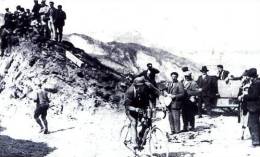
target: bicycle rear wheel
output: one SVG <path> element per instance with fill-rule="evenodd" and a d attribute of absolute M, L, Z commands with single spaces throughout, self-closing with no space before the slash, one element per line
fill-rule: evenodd
<path fill-rule="evenodd" d="M 155 127 L 150 131 L 149 138 L 149 148 L 150 154 L 151 156 L 162 157 L 168 157 L 169 152 L 168 149 L 168 141 L 165 133 L 157 127 Z"/>

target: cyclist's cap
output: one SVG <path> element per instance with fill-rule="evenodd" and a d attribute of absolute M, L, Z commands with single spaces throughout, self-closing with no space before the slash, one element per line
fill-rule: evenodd
<path fill-rule="evenodd" d="M 133 84 L 139 86 L 137 85 L 142 85 L 146 82 L 145 81 L 144 77 L 137 77 L 136 79 L 135 77 Z"/>

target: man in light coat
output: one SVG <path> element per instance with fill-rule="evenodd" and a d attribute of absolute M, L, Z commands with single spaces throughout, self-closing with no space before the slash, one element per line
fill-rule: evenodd
<path fill-rule="evenodd" d="M 167 83 L 166 88 L 167 86 L 167 91 L 168 95 L 172 98 L 172 101 L 168 108 L 169 114 L 169 121 L 171 130 L 171 134 L 179 133 L 180 131 L 180 116 L 183 99 L 185 93 L 184 90 L 183 84 L 180 82 L 178 82 L 178 74 L 177 72 L 173 72 L 171 73 L 172 81 Z"/>

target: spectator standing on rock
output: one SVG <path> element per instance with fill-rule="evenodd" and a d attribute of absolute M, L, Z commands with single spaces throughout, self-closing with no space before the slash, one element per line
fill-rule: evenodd
<path fill-rule="evenodd" d="M 41 34 L 45 40 L 49 40 L 51 37 L 50 30 L 48 26 L 48 22 L 50 19 L 48 15 L 49 7 L 46 3 L 46 0 L 42 0 L 41 3 L 41 7 L 39 11 L 41 22 L 41 28 L 42 26 Z"/>
<path fill-rule="evenodd" d="M 11 41 L 11 37 L 13 33 L 12 29 L 10 28 L 6 28 L 6 26 L 4 26 L 0 29 L 2 29 L 1 32 L 1 52 L 0 57 L 3 57 L 4 55 L 5 50 L 7 49 L 8 53 L 11 51 L 11 47 L 12 45 Z"/>
<path fill-rule="evenodd" d="M 55 30 L 54 26 L 54 22 L 56 17 L 56 10 L 58 10 L 54 7 L 54 3 L 55 2 L 51 1 L 49 2 L 50 6 L 48 13 L 48 15 L 50 19 L 48 22 L 48 24 L 51 34 L 51 39 L 54 40 L 55 40 L 55 33 L 54 29 Z"/>
<path fill-rule="evenodd" d="M 37 97 L 35 101 L 36 103 L 36 109 L 34 113 L 34 117 L 38 125 L 40 126 L 41 130 L 40 132 L 44 132 L 44 134 L 48 134 L 48 123 L 46 118 L 48 109 L 49 109 L 49 105 L 50 101 L 48 97 L 48 94 L 45 88 L 42 87 L 42 84 L 39 84 L 39 91 L 37 93 Z M 41 116 L 41 121 L 39 117 L 39 116 Z M 42 123 L 43 121 L 43 125 Z"/>
<path fill-rule="evenodd" d="M 40 4 L 41 8 L 40 7 L 39 12 L 41 20 L 42 25 L 48 24 L 46 22 L 46 18 L 48 18 L 48 15 L 47 14 L 49 10 L 49 6 L 46 4 L 46 0 L 42 0 L 41 2 L 41 6 Z"/>
<path fill-rule="evenodd" d="M 6 12 L 4 16 L 4 22 L 5 20 L 4 24 L 6 28 L 13 28 L 14 27 L 13 24 L 13 20 L 12 22 L 13 18 L 13 14 L 9 11 L 9 8 L 4 9 L 6 10 Z"/>
<path fill-rule="evenodd" d="M 257 77 L 258 77 L 256 68 L 252 68 L 248 70 L 243 74 L 243 77 L 246 77 L 247 80 L 245 85 L 243 86 L 244 88 L 247 87 L 247 90 L 243 90 L 242 95 L 239 96 L 238 99 L 245 102 L 244 105 L 246 106 L 246 110 L 249 112 L 248 123 L 248 127 L 251 135 L 252 141 L 252 145 L 255 146 L 260 146 L 260 79 L 259 81 Z"/>
<path fill-rule="evenodd" d="M 185 91 L 185 96 L 182 108 L 183 129 L 183 131 L 188 131 L 189 129 L 188 127 L 190 123 L 190 130 L 194 130 L 195 126 L 195 115 L 198 109 L 196 104 L 197 102 L 197 98 L 195 97 L 199 96 L 200 93 L 202 89 L 198 87 L 197 83 L 192 78 L 192 73 L 189 71 L 185 71 L 184 74 L 184 79 L 182 83 L 183 83 Z"/>
<path fill-rule="evenodd" d="M 63 41 L 62 40 L 63 34 L 63 28 L 65 24 L 66 17 L 66 13 L 62 10 L 62 5 L 58 5 L 58 8 L 56 12 L 56 17 L 54 23 L 55 32 L 56 36 L 55 34 L 55 40 L 59 42 Z"/>
<path fill-rule="evenodd" d="M 38 2 L 38 0 L 34 0 L 34 5 L 32 11 L 33 15 L 33 19 L 38 21 L 39 23 L 40 21 L 40 16 L 39 11 L 41 7 L 41 6 Z"/>
<path fill-rule="evenodd" d="M 173 72 L 171 73 L 172 81 L 167 83 L 166 82 L 166 86 L 168 95 L 169 96 L 173 99 L 168 107 L 169 115 L 169 121 L 171 130 L 171 134 L 179 133 L 180 131 L 180 116 L 183 99 L 185 93 L 183 85 L 181 82 L 178 82 L 178 74 L 177 72 Z"/>

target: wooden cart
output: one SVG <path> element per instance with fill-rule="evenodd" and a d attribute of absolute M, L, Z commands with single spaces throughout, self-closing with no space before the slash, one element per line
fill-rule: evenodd
<path fill-rule="evenodd" d="M 218 80 L 218 92 L 220 96 L 218 99 L 216 106 L 216 107 L 221 109 L 226 112 L 233 112 L 237 113 L 238 118 L 238 122 L 242 121 L 241 120 L 241 107 L 240 103 L 237 98 L 238 98 L 238 95 L 241 84 L 241 80 L 235 81 L 232 80 L 227 83 L 223 80 Z"/>

